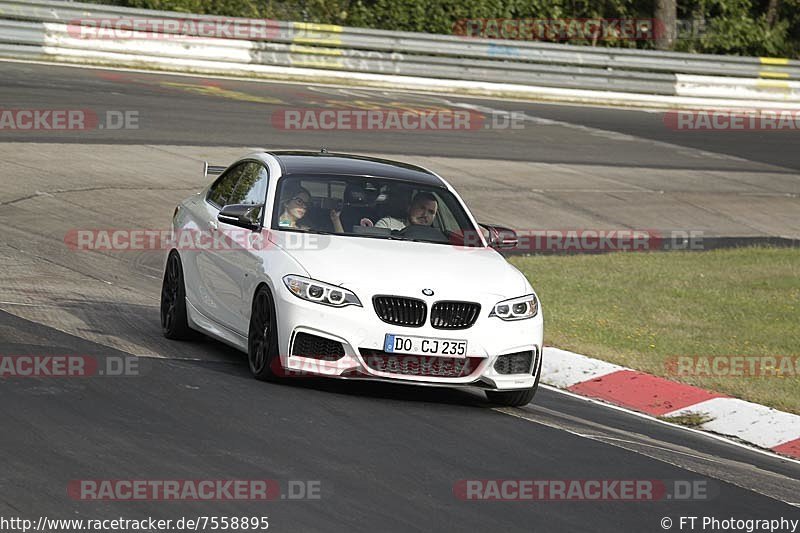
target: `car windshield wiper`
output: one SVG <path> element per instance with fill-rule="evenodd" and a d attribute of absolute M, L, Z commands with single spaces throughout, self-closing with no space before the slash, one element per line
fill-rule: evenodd
<path fill-rule="evenodd" d="M 322 235 L 342 235 L 339 233 L 321 230 L 299 230 L 298 232 L 302 233 L 306 233 Z"/>
<path fill-rule="evenodd" d="M 323 235 L 344 236 L 355 236 L 365 238 L 370 238 L 414 242 L 438 244 L 450 244 L 446 242 L 436 241 L 414 238 L 405 237 L 394 235 L 371 235 L 347 233 L 340 233 L 321 230 L 312 230 L 293 230 L 298 233 L 302 233 Z"/>
<path fill-rule="evenodd" d="M 438 244 L 451 244 L 447 242 L 415 238 L 404 237 L 391 235 L 384 238 L 391 240 L 397 240 L 411 242 L 429 243 Z"/>

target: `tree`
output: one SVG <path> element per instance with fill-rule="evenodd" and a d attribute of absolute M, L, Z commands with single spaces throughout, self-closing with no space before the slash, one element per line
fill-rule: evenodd
<path fill-rule="evenodd" d="M 656 26 L 655 47 L 660 50 L 670 50 L 674 49 L 676 36 L 677 10 L 676 0 L 656 0 L 656 7 L 655 12 Z"/>

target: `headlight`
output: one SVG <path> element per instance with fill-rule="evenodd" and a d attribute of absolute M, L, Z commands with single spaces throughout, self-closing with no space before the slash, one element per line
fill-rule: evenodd
<path fill-rule="evenodd" d="M 538 298 L 533 294 L 502 301 L 496 304 L 489 316 L 493 316 L 507 321 L 527 319 L 534 317 L 538 314 L 539 307 Z"/>
<path fill-rule="evenodd" d="M 305 300 L 325 305 L 336 307 L 344 307 L 350 305 L 362 306 L 360 301 L 354 293 L 346 289 L 340 287 L 304 277 L 293 275 L 288 275 L 283 278 L 286 287 L 296 296 Z"/>

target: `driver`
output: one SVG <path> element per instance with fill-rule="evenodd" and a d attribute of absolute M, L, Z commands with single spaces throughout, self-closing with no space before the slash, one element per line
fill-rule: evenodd
<path fill-rule="evenodd" d="M 407 217 L 403 220 L 393 217 L 383 217 L 374 224 L 375 227 L 386 228 L 393 230 L 401 230 L 410 225 L 431 226 L 438 212 L 438 202 L 436 198 L 432 193 L 426 192 L 419 192 L 414 197 L 407 210 Z"/>

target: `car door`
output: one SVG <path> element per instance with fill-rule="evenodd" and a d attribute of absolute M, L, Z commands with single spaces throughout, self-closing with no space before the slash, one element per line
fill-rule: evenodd
<path fill-rule="evenodd" d="M 227 170 L 210 186 L 206 195 L 197 199 L 191 210 L 192 225 L 198 236 L 192 241 L 199 243 L 190 250 L 183 250 L 184 266 L 188 271 L 186 290 L 190 300 L 206 317 L 220 323 L 222 312 L 218 294 L 225 291 L 225 279 L 222 266 L 217 263 L 217 259 L 211 252 L 219 237 L 217 216 L 220 210 L 226 203 L 237 184 L 246 163 L 242 162 L 232 166 Z"/>
<path fill-rule="evenodd" d="M 215 206 L 212 212 L 216 226 L 211 225 L 212 232 L 216 233 L 215 244 L 209 249 L 203 262 L 204 275 L 207 280 L 207 289 L 216 307 L 213 318 L 227 328 L 241 335 L 247 335 L 248 325 L 245 318 L 249 315 L 249 297 L 244 291 L 248 276 L 252 276 L 260 267 L 260 233 L 220 221 L 216 218 L 220 209 Z M 239 167 L 236 177 L 236 183 L 224 199 L 224 205 L 241 204 L 262 206 L 260 215 L 263 215 L 263 206 L 265 202 L 268 182 L 268 170 L 258 161 L 246 161 Z"/>

